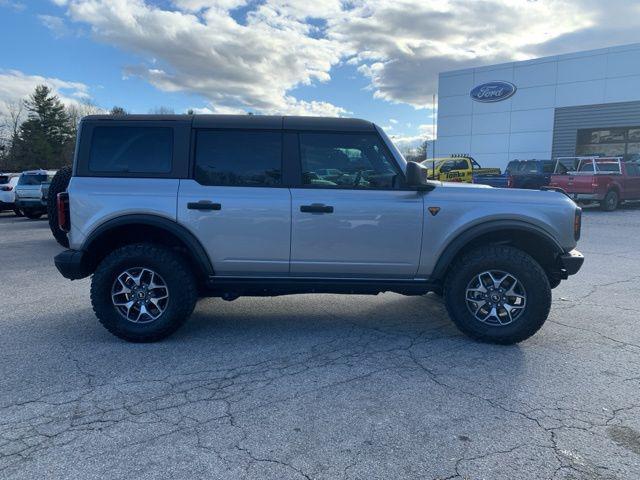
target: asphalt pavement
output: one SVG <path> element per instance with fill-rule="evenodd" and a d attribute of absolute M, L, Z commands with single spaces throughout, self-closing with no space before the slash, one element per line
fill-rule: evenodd
<path fill-rule="evenodd" d="M 46 221 L 34 221 L 5 214 L 0 217 L 0 479 L 68 478 L 79 479 L 419 479 L 639 479 L 640 471 L 640 206 L 609 213 L 585 210 L 583 236 L 579 246 L 587 258 L 583 270 L 556 289 L 550 318 L 537 335 L 518 346 L 504 347 L 475 343 L 458 332 L 449 320 L 438 296 L 406 297 L 392 293 L 375 296 L 302 295 L 271 298 L 242 298 L 230 303 L 219 299 L 201 300 L 191 320 L 176 335 L 158 344 L 129 344 L 110 335 L 95 319 L 89 301 L 89 279 L 71 282 L 59 276 L 51 258 L 61 250 L 50 235 Z"/>

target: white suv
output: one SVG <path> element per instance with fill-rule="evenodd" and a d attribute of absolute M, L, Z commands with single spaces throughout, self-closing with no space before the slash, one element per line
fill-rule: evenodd
<path fill-rule="evenodd" d="M 375 294 L 387 291 L 417 296 L 432 291 L 443 293 L 450 316 L 461 330 L 479 340 L 500 343 L 516 343 L 535 333 L 546 320 L 551 304 L 551 289 L 580 268 L 584 257 L 574 250 L 580 233 L 581 210 L 561 192 L 512 190 L 428 181 L 420 165 L 406 161 L 379 127 L 361 119 L 198 115 L 158 116 L 93 116 L 83 119 L 69 190 L 58 197 L 59 225 L 68 232 L 70 248 L 54 259 L 60 272 L 70 280 L 92 275 L 91 298 L 96 315 L 109 332 L 131 341 L 153 341 L 171 334 L 190 315 L 199 296 L 218 296 L 230 301 L 242 295 L 277 295 L 295 293 Z"/>
<path fill-rule="evenodd" d="M 7 173 L 0 173 L 0 211 L 7 210 L 13 210 L 17 215 L 20 212 L 15 203 L 15 188 L 18 182 L 19 174 Z"/>

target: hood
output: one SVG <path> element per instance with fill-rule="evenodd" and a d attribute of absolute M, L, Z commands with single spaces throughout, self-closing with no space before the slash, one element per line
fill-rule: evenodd
<path fill-rule="evenodd" d="M 526 205 L 537 204 L 553 204 L 558 205 L 558 202 L 575 205 L 571 199 L 562 193 L 555 191 L 502 188 L 495 188 L 490 186 L 478 184 L 470 184 L 450 182 L 432 182 L 439 184 L 434 191 L 439 191 L 444 197 L 448 197 L 453 200 L 456 199 L 474 202 L 494 202 L 510 204 L 522 204 Z"/>

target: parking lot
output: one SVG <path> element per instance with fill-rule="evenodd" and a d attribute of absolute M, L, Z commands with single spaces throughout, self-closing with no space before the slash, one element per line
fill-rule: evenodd
<path fill-rule="evenodd" d="M 33 221 L 3 213 L 0 222 L 0 478 L 198 478 L 351 479 L 448 478 L 483 479 L 551 478 L 566 479 L 640 479 L 640 300 L 640 207 L 631 206 L 612 213 L 585 210 L 581 249 L 587 258 L 583 271 L 556 289 L 550 319 L 535 337 L 517 346 L 503 347 L 474 343 L 453 328 L 438 297 L 304 295 L 274 298 L 243 298 L 230 303 L 217 299 L 201 300 L 188 324 L 170 339 L 158 344 L 128 344 L 110 335 L 95 319 L 88 298 L 89 280 L 70 282 L 58 275 L 51 260 L 60 249 L 49 233 L 47 221 Z"/>

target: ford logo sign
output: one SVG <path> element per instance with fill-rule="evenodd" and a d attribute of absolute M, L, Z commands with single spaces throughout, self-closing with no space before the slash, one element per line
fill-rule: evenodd
<path fill-rule="evenodd" d="M 501 81 L 494 81 L 479 85 L 472 89 L 470 93 L 471 98 L 476 101 L 486 103 L 497 102 L 505 100 L 514 95 L 516 91 L 516 86 L 512 83 Z"/>

